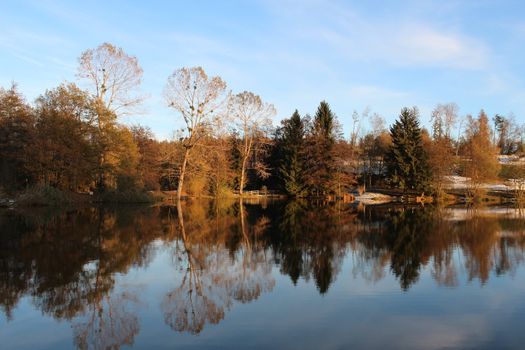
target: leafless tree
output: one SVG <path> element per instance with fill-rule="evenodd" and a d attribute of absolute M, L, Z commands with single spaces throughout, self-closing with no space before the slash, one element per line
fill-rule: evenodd
<path fill-rule="evenodd" d="M 359 137 L 359 135 L 361 131 L 361 127 L 362 121 L 368 119 L 369 117 L 370 112 L 370 108 L 366 107 L 360 115 L 357 111 L 353 111 L 352 118 L 352 131 L 350 137 L 350 142 L 353 149 L 357 146 L 357 141 Z"/>
<path fill-rule="evenodd" d="M 178 184 L 177 197 L 180 200 L 182 193 L 186 168 L 187 164 L 190 159 L 191 151 L 208 132 L 210 124 L 213 120 L 222 116 L 221 110 L 226 100 L 226 83 L 218 76 L 212 77 L 208 77 L 203 68 L 199 67 L 192 67 L 190 68 L 181 68 L 174 71 L 168 78 L 167 84 L 164 90 L 164 96 L 169 107 L 175 109 L 182 117 L 186 126 L 185 135 L 183 139 L 183 145 L 185 149 L 183 160 L 181 164 Z"/>
<path fill-rule="evenodd" d="M 448 103 L 446 104 L 438 104 L 432 112 L 431 119 L 433 129 L 433 133 L 434 137 L 443 137 L 450 138 L 452 129 L 456 123 L 458 118 L 458 112 L 459 108 L 456 103 Z"/>
<path fill-rule="evenodd" d="M 378 113 L 374 113 L 370 116 L 369 121 L 372 129 L 372 133 L 374 137 L 376 137 L 382 133 L 387 131 L 385 119 L 380 115 Z"/>
<path fill-rule="evenodd" d="M 276 110 L 274 106 L 265 102 L 257 95 L 251 92 L 245 91 L 230 97 L 228 107 L 229 115 L 232 119 L 235 127 L 239 132 L 242 138 L 241 157 L 241 169 L 239 191 L 242 196 L 247 180 L 246 174 L 250 158 L 260 150 L 261 141 L 265 133 L 271 128 L 272 124 L 271 118 L 276 114 Z M 263 161 L 256 159 L 253 164 L 255 169 L 261 177 L 265 177 L 269 176 L 269 172 Z"/>
<path fill-rule="evenodd" d="M 134 112 L 136 107 L 143 101 L 143 96 L 139 94 L 138 89 L 141 83 L 143 71 L 138 62 L 136 57 L 128 55 L 121 48 L 109 43 L 104 43 L 93 49 L 88 49 L 80 55 L 77 76 L 78 77 L 89 82 L 91 91 L 97 99 L 102 103 L 105 108 L 113 113 L 117 116 L 127 115 Z"/>

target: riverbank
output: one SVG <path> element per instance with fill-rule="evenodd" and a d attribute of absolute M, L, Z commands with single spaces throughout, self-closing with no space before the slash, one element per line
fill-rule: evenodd
<path fill-rule="evenodd" d="M 10 195 L 3 193 L 0 197 L 0 207 L 6 208 L 19 207 L 63 206 L 82 205 L 90 204 L 109 203 L 127 204 L 140 203 L 152 203 L 158 200 L 153 194 L 145 191 L 134 189 L 123 191 L 108 191 L 100 194 L 92 193 L 80 193 L 69 191 L 65 191 L 49 186 L 35 186 L 22 192 Z"/>
<path fill-rule="evenodd" d="M 307 200 L 328 202 L 359 203 L 368 205 L 392 203 L 419 203 L 426 204 L 436 202 L 449 204 L 454 203 L 514 203 L 518 202 L 523 203 L 523 196 L 518 196 L 516 189 L 502 182 L 487 184 L 480 186 L 476 197 L 472 198 L 472 190 L 465 181 L 461 179 L 445 186 L 444 193 L 441 197 L 437 198 L 419 192 L 388 188 L 369 188 L 368 192 L 360 193 L 356 192 L 346 193 L 340 196 L 328 195 L 301 198 Z M 45 206 L 65 206 L 93 204 L 105 204 L 174 203 L 177 199 L 177 191 L 146 191 L 135 189 L 131 189 L 124 191 L 108 191 L 102 194 L 92 193 L 79 193 L 64 191 L 48 186 L 36 186 L 18 194 L 9 196 L 3 191 L 0 196 L 0 207 L 8 208 L 18 206 L 26 207 Z M 258 202 L 262 200 L 287 200 L 291 197 L 276 191 L 246 191 L 241 195 L 237 193 L 230 193 L 226 196 L 219 198 L 230 200 L 242 199 L 246 201 Z M 199 198 L 216 199 L 212 196 L 200 196 L 184 195 L 183 198 L 195 199 Z"/>

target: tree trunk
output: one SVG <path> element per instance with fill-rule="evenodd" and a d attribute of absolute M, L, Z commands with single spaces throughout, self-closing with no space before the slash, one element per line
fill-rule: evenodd
<path fill-rule="evenodd" d="M 239 188 L 239 193 L 242 197 L 243 193 L 243 190 L 245 182 L 245 172 L 246 162 L 246 158 L 243 157 L 243 159 L 241 167 L 241 174 Z"/>
<path fill-rule="evenodd" d="M 186 148 L 186 149 L 181 167 L 178 184 L 177 191 L 177 200 L 180 201 L 182 193 L 185 173 L 187 162 L 189 157 L 190 149 L 191 148 Z"/>
<path fill-rule="evenodd" d="M 243 189 L 245 185 L 246 177 L 246 168 L 248 159 L 250 155 L 251 151 L 252 140 L 245 137 L 244 154 L 242 155 L 241 174 L 239 189 L 239 193 L 242 197 L 243 193 Z"/>

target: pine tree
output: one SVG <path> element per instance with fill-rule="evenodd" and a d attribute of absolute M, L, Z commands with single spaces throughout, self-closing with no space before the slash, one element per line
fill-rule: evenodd
<path fill-rule="evenodd" d="M 389 175 L 392 184 L 404 190 L 413 190 L 424 191 L 429 189 L 430 183 L 430 169 L 427 163 L 427 156 L 423 147 L 421 135 L 421 130 L 418 119 L 418 111 L 416 107 L 410 109 L 405 107 L 402 110 L 399 118 L 390 129 L 392 141 L 387 160 Z"/>
<path fill-rule="evenodd" d="M 340 138 L 339 125 L 335 115 L 331 110 L 329 104 L 323 100 L 320 104 L 314 117 L 313 123 L 307 144 L 307 167 L 308 171 L 307 180 L 311 192 L 315 195 L 326 194 L 334 191 L 334 178 L 336 171 L 336 167 L 334 153 L 335 142 Z"/>
<path fill-rule="evenodd" d="M 304 195 L 306 187 L 304 181 L 304 153 L 305 131 L 305 125 L 296 109 L 292 116 L 288 119 L 282 121 L 282 126 L 277 133 L 277 148 L 279 152 L 278 173 L 284 189 L 289 195 L 296 196 Z"/>

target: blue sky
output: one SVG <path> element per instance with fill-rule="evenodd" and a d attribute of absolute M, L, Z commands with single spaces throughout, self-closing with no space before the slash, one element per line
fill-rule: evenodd
<path fill-rule="evenodd" d="M 320 100 L 327 100 L 343 124 L 348 138 L 353 110 L 361 111 L 368 107 L 392 123 L 403 106 L 419 106 L 423 125 L 428 124 L 430 112 L 437 103 L 457 102 L 461 114 L 477 114 L 482 107 L 489 115 L 514 113 L 519 122 L 525 122 L 525 4 L 521 1 L 452 0 L 430 1 L 272 1 L 42 1 L 0 1 L 0 85 L 7 88 L 14 80 L 30 102 L 45 90 L 66 81 L 74 81 L 78 57 L 83 50 L 96 47 L 103 42 L 111 42 L 138 58 L 144 72 L 142 91 L 149 96 L 144 106 L 145 114 L 127 117 L 123 122 L 149 125 L 159 138 L 167 138 L 181 125 L 177 115 L 165 106 L 162 93 L 167 77 L 175 68 L 201 65 L 211 75 L 221 75 L 233 92 L 252 91 L 277 107 L 276 121 L 289 116 L 296 107 L 302 113 L 314 113 Z"/>

